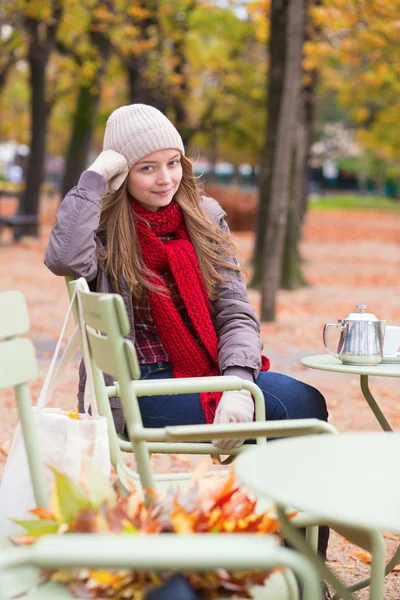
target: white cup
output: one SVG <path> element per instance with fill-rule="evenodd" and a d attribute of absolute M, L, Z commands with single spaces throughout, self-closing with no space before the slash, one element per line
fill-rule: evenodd
<path fill-rule="evenodd" d="M 383 355 L 393 355 L 400 352 L 400 326 L 386 326 L 385 331 Z"/>

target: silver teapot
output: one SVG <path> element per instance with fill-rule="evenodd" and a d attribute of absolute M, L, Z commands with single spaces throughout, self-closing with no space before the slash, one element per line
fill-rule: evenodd
<path fill-rule="evenodd" d="M 374 314 L 363 312 L 368 307 L 365 305 L 357 305 L 359 313 L 350 313 L 343 319 L 339 319 L 337 324 L 328 323 L 324 326 L 323 335 L 323 339 L 325 347 L 332 355 L 341 360 L 343 364 L 352 365 L 377 365 L 382 361 L 383 355 L 383 343 L 386 324 L 387 320 L 378 320 Z M 327 332 L 329 327 L 336 327 L 341 332 L 337 350 L 337 354 L 329 348 L 327 341 Z"/>

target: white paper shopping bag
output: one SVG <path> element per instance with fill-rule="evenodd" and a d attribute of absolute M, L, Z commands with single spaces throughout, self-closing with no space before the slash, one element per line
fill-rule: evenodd
<path fill-rule="evenodd" d="M 78 293 L 75 291 L 70 304 L 54 355 L 36 406 L 32 408 L 38 430 L 41 459 L 43 463 L 69 475 L 77 482 L 81 479 L 84 460 L 90 458 L 100 471 L 109 479 L 111 468 L 106 418 L 98 415 L 88 347 Z M 36 507 L 20 422 L 16 429 L 0 487 L 0 535 L 15 535 L 21 530 L 12 520 L 33 518 L 27 511 Z M 47 407 L 50 398 L 54 396 L 57 384 L 67 365 L 79 347 L 80 339 L 87 376 L 85 394 L 85 414 L 80 414 L 78 419 L 70 418 L 67 412 L 60 409 Z M 57 362 L 61 345 L 75 299 L 78 299 L 80 323 L 80 327 L 76 327 L 57 367 Z M 46 468 L 49 486 L 52 480 L 52 471 Z M 71 398 L 71 409 L 76 405 L 76 400 Z"/>

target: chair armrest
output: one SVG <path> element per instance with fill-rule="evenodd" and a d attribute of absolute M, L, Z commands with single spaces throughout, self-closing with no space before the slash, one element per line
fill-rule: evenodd
<path fill-rule="evenodd" d="M 265 412 L 265 406 L 263 394 L 259 387 L 254 383 L 240 378 L 236 376 L 217 376 L 215 377 L 187 378 L 171 379 L 141 380 L 136 380 L 131 382 L 134 391 L 137 397 L 145 396 L 183 394 L 184 393 L 219 392 L 245 389 L 251 392 L 255 401 L 256 421 L 265 421 L 266 417 Z M 113 386 L 107 386 L 107 392 L 109 397 L 116 396 L 120 396 L 120 386 L 118 381 L 115 381 Z"/>
<path fill-rule="evenodd" d="M 272 536 L 262 536 L 243 534 L 203 534 L 181 535 L 165 533 L 161 535 L 138 535 L 132 536 L 76 534 L 65 536 L 52 535 L 41 538 L 32 546 L 14 548 L 5 553 L 0 554 L 0 569 L 30 565 L 34 565 L 42 569 L 73 568 L 84 568 L 118 569 L 122 568 L 162 570 L 197 571 L 212 570 L 219 568 L 250 570 L 257 569 L 270 570 L 280 566 L 292 569 L 305 587 L 307 600 L 318 600 L 320 593 L 318 578 L 310 563 L 294 551 L 279 546 L 277 540 Z"/>
<path fill-rule="evenodd" d="M 172 533 L 165 533 L 161 535 L 152 535 L 138 534 L 134 536 L 90 534 L 50 535 L 41 537 L 32 547 L 16 548 L 13 556 L 13 548 L 7 552 L 8 556 L 1 556 L 0 567 L 32 564 L 40 568 L 46 569 L 86 567 L 91 568 L 106 568 L 110 569 L 123 568 L 152 569 L 177 569 L 182 570 L 203 568 L 213 570 L 217 564 L 233 568 L 255 568 L 254 560 L 261 568 L 269 553 L 279 547 L 279 541 L 273 536 L 260 536 L 245 534 L 212 534 L 212 544 L 210 534 L 179 535 Z"/>
<path fill-rule="evenodd" d="M 207 441 L 217 438 L 222 439 L 235 437 L 244 438 L 266 437 L 273 438 L 285 436 L 293 436 L 326 433 L 337 433 L 336 429 L 328 423 L 314 419 L 294 419 L 296 420 L 283 421 L 240 423 L 234 423 L 222 425 L 203 425 L 169 426 L 165 427 L 167 434 L 167 441 Z"/>
<path fill-rule="evenodd" d="M 332 425 L 317 419 L 294 419 L 286 421 L 271 421 L 243 423 L 220 424 L 169 426 L 162 428 L 133 428 L 132 434 L 136 440 L 144 440 L 150 442 L 209 441 L 217 437 L 221 439 L 228 438 L 238 438 L 249 439 L 260 438 L 265 441 L 266 436 L 270 438 L 327 433 L 338 433 Z"/>

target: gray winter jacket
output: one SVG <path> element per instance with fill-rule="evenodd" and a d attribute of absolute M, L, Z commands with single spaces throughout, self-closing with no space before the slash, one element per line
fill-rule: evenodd
<path fill-rule="evenodd" d="M 103 245 L 97 234 L 101 210 L 101 198 L 105 191 L 106 179 L 93 171 L 84 171 L 77 186 L 70 191 L 63 200 L 57 212 L 56 223 L 51 232 L 49 242 L 45 254 L 45 264 L 55 274 L 61 276 L 71 275 L 77 278 L 84 276 L 93 292 L 115 292 L 99 258 Z M 224 279 L 218 286 L 218 298 L 214 304 L 214 324 L 219 342 L 219 368 L 224 375 L 235 375 L 252 380 L 256 378 L 260 369 L 261 355 L 260 327 L 254 310 L 248 300 L 245 284 L 241 274 L 227 268 L 220 271 Z M 228 228 L 224 219 L 225 213 L 215 200 L 202 196 L 202 207 L 206 214 L 214 223 L 227 230 Z M 130 324 L 130 338 L 134 344 L 133 298 L 127 282 L 121 278 L 120 283 L 120 292 L 125 304 Z M 111 397 L 110 402 L 117 430 L 123 432 L 125 424 L 120 399 Z M 83 412 L 83 398 L 86 376 L 84 367 L 81 362 L 78 395 L 78 409 Z M 113 378 L 105 375 L 106 385 L 112 385 Z"/>

